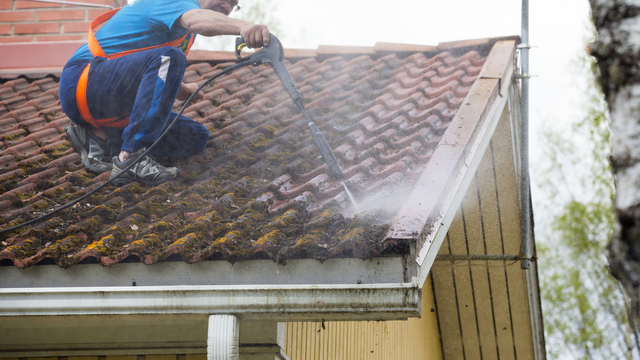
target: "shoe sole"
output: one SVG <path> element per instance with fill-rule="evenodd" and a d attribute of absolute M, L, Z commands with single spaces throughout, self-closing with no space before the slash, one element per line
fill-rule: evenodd
<path fill-rule="evenodd" d="M 84 147 L 78 148 L 75 144 L 77 143 L 82 144 L 86 142 L 86 133 L 83 140 L 82 138 L 83 136 L 75 129 L 79 127 L 68 126 L 65 130 L 68 140 L 72 147 L 75 152 L 79 154 L 82 162 L 86 169 L 91 172 L 97 174 L 101 174 L 110 170 L 102 170 L 97 168 L 90 164 L 84 163 L 88 156 L 88 154 Z"/>

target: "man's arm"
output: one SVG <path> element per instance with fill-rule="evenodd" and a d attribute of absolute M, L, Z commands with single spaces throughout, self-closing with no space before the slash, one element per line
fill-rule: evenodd
<path fill-rule="evenodd" d="M 225 15 L 215 11 L 202 9 L 195 9 L 185 12 L 178 20 L 180 26 L 197 34 L 205 36 L 228 35 L 239 35 L 243 37 L 249 48 L 257 48 L 268 45 L 269 41 L 269 31 L 267 26 L 249 23 L 239 19 L 231 18 Z"/>

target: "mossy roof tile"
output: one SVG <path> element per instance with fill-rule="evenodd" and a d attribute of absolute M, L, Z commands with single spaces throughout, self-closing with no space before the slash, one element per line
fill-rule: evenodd
<path fill-rule="evenodd" d="M 178 257 L 190 263 L 214 259 L 234 261 L 269 258 L 282 263 L 291 258 L 374 257 L 403 248 L 403 244 L 385 242 L 385 232 L 408 191 L 430 159 L 431 154 L 481 70 L 489 50 L 484 42 L 478 45 L 461 43 L 465 48 L 442 48 L 383 44 L 385 48 L 323 48 L 318 51 L 288 51 L 287 66 L 304 99 L 307 109 L 333 148 L 345 174 L 345 182 L 358 203 L 360 212 L 354 209 L 342 184 L 333 179 L 316 149 L 305 122 L 269 67 L 245 68 L 204 87 L 205 99 L 189 106 L 188 115 L 207 126 L 212 135 L 204 152 L 176 164 L 181 172 L 176 179 L 152 188 L 136 183 L 120 187 L 110 186 L 43 223 L 1 236 L 0 259 L 22 268 L 47 260 L 65 268 L 91 257 L 105 267 L 135 257 L 147 265 Z M 65 138 L 64 127 L 71 123 L 59 106 L 57 81 L 50 78 L 30 82 L 21 78 L 0 84 L 0 148 L 0 229 L 37 217 L 90 191 L 108 179 L 109 174 L 95 175 L 87 172 Z M 233 64 L 228 53 L 200 51 L 185 72 L 185 79 L 201 84 L 212 75 Z"/>

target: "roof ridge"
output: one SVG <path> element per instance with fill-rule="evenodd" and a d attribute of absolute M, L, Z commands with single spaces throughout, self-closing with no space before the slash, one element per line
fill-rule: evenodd
<path fill-rule="evenodd" d="M 518 44 L 521 38 L 517 35 L 510 36 L 472 39 L 441 42 L 437 45 L 411 44 L 387 42 L 378 42 L 373 46 L 347 45 L 320 45 L 315 49 L 301 49 L 289 48 L 284 50 L 285 58 L 293 61 L 301 59 L 316 57 L 339 56 L 344 56 L 349 57 L 367 55 L 385 55 L 391 53 L 403 53 L 407 54 L 418 53 L 436 53 L 444 51 L 459 50 L 467 50 L 470 48 L 481 48 L 486 49 L 486 54 L 496 42 L 506 40 L 515 40 Z M 232 61 L 236 59 L 234 51 L 222 51 L 192 50 L 188 57 L 189 62 L 208 61 Z"/>

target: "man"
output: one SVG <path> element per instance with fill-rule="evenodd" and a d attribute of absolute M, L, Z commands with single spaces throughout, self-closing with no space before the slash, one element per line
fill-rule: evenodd
<path fill-rule="evenodd" d="M 111 170 L 111 179 L 119 174 L 139 157 L 162 133 L 176 116 L 172 109 L 175 100 L 185 100 L 197 90 L 198 85 L 182 83 L 182 79 L 186 65 L 186 56 L 197 34 L 206 36 L 227 35 L 241 35 L 251 49 L 268 45 L 269 37 L 268 27 L 227 17 L 238 5 L 236 0 L 137 0 L 130 4 L 102 15 L 92 22 L 87 44 L 80 47 L 66 65 L 60 78 L 60 102 L 63 109 L 75 125 L 66 129 L 67 137 L 75 151 L 80 154 L 82 162 L 89 171 L 99 173 Z M 204 126 L 182 115 L 169 132 L 151 151 L 151 155 L 179 159 L 196 154 L 204 150 L 210 133 Z M 118 186 L 135 180 L 150 185 L 156 185 L 174 178 L 178 172 L 177 168 L 161 166 L 148 154 L 131 169 L 114 181 Z M 102 28 L 94 34 L 93 29 L 103 23 Z M 205 95 L 198 93 L 193 98 L 200 99 Z"/>

